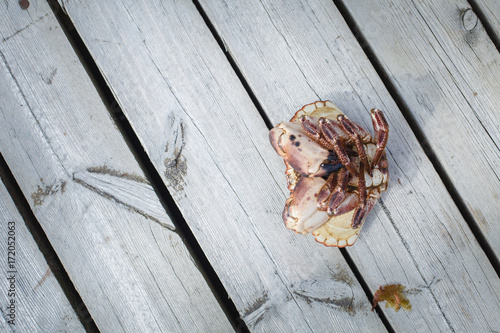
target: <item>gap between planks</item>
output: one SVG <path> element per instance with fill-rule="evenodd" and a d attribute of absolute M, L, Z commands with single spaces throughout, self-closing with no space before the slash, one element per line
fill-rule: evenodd
<path fill-rule="evenodd" d="M 53 12 L 83 66 L 108 110 L 128 146 L 163 205 L 166 212 L 176 227 L 175 231 L 182 239 L 199 269 L 236 332 L 249 332 L 248 328 L 241 318 L 239 313 L 224 287 L 193 234 L 171 195 L 149 158 L 139 139 L 124 114 L 87 48 L 65 11 L 57 1 L 49 1 Z"/>
<path fill-rule="evenodd" d="M 273 128 L 274 126 L 265 112 L 253 91 L 231 55 L 228 51 L 223 40 L 217 31 L 204 10 L 198 0 L 193 0 L 194 5 L 200 14 L 211 33 L 226 57 L 234 72 L 235 72 L 252 101 L 265 123 L 269 130 Z M 349 254 L 345 249 L 339 249 L 341 254 L 361 286 L 369 301 L 373 302 L 374 296 Z M 383 324 L 390 333 L 394 331 L 389 321 L 378 304 L 375 309 Z"/>
<path fill-rule="evenodd" d="M 40 224 L 34 215 L 28 203 L 15 179 L 2 155 L 0 153 L 0 177 L 21 216 L 24 223 L 31 234 L 40 251 L 45 259 L 50 270 L 58 282 L 60 286 L 82 325 L 87 332 L 99 332 L 99 331 L 90 313 L 64 268 L 58 256 L 47 237 Z M 39 281 L 39 285 L 43 284 L 43 279 Z"/>
<path fill-rule="evenodd" d="M 384 85 L 398 107 L 414 133 L 424 152 L 432 164 L 455 204 L 490 262 L 500 278 L 500 259 L 496 257 L 495 253 L 486 240 L 475 220 L 455 186 L 439 161 L 424 134 L 404 100 L 398 93 L 387 72 L 386 72 L 350 13 L 341 0 L 332 0 L 338 9 L 364 52 L 381 79 Z M 476 12 L 477 5 L 472 7 L 482 24 L 486 24 L 485 28 L 498 50 L 498 39 L 491 28 L 488 29 L 489 24 L 480 11 Z"/>
<path fill-rule="evenodd" d="M 468 0 L 468 2 L 476 16 L 483 26 L 487 34 L 492 41 L 498 51 L 500 52 L 500 37 L 496 32 L 495 34 L 495 30 L 485 14 L 483 10 L 481 4 L 480 6 L 476 0 Z"/>

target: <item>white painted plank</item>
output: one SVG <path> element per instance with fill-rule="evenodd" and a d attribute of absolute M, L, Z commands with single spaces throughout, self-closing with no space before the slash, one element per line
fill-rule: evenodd
<path fill-rule="evenodd" d="M 47 4 L 37 1 L 24 12 L 17 6 L 0 5 L 5 14 L 0 30 L 0 89 L 2 96 L 0 103 L 0 149 L 65 268 L 100 330 L 112 332 L 175 331 L 232 331 L 231 326 L 172 224 L 110 116 Z"/>
<path fill-rule="evenodd" d="M 399 6 L 393 6 L 390 1 L 369 2 L 356 0 L 345 2 L 379 60 L 426 137 L 430 146 L 460 195 L 496 256 L 500 258 L 500 243 L 498 237 L 500 231 L 500 148 L 500 55 L 479 22 L 473 23 L 474 17 L 467 2 L 462 0 L 417 2 L 405 1 Z"/>
<path fill-rule="evenodd" d="M 319 99 L 331 99 L 352 119 L 367 128 L 371 128 L 369 110 L 374 107 L 384 110 L 391 127 L 388 149 L 390 176 L 389 190 L 382 195 L 382 203 L 376 206 L 356 244 L 347 250 L 373 293 L 382 284 L 401 283 L 411 290 L 412 312 L 395 312 L 391 309 L 384 311 L 390 323 L 396 331 L 487 331 L 500 329 L 500 283 L 499 279 L 424 153 L 409 127 L 332 1 L 215 1 L 201 0 L 201 4 L 251 89 L 274 125 L 287 118 L 304 104 Z M 380 43 L 387 47 L 392 43 Z"/>
<path fill-rule="evenodd" d="M 370 311 L 371 305 L 338 250 L 320 246 L 308 239 L 294 235 L 282 226 L 281 213 L 287 194 L 282 162 L 276 156 L 268 142 L 268 130 L 258 113 L 193 4 L 189 2 L 157 2 L 126 1 L 113 3 L 107 2 L 88 6 L 79 2 L 65 3 L 65 9 L 98 65 L 155 166 L 170 190 L 185 218 L 242 316 L 251 330 L 269 332 L 386 331 L 376 314 Z"/>
<path fill-rule="evenodd" d="M 38 331 L 49 332 L 84 332 L 82 325 L 44 258 L 2 182 L 0 182 L 0 233 L 2 240 L 0 248 L 0 256 L 2 260 L 0 271 L 1 277 L 0 282 L 1 300 L 0 332 L 34 332 Z"/>

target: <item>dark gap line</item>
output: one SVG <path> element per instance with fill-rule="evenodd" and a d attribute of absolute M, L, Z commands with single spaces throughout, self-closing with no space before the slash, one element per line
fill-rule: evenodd
<path fill-rule="evenodd" d="M 376 55 L 354 19 L 344 4 L 342 0 L 332 0 L 338 9 L 377 73 L 415 135 L 421 146 L 424 152 L 432 164 L 467 224 L 498 275 L 500 278 L 500 259 L 496 257 L 495 253 L 482 233 L 480 227 L 476 222 L 459 192 L 446 172 L 442 164 L 432 148 L 424 133 L 404 100 L 391 80 L 389 75 Z"/>
<path fill-rule="evenodd" d="M 195 237 L 177 205 L 158 172 L 149 158 L 140 141 L 118 103 L 94 60 L 71 20 L 56 1 L 48 0 L 53 12 L 82 64 L 120 131 L 129 148 L 134 155 L 145 175 L 160 199 L 167 213 L 176 227 L 176 231 L 182 239 L 200 272 L 204 277 L 211 290 L 236 332 L 249 332 L 237 309 Z"/>
<path fill-rule="evenodd" d="M 500 52 L 500 38 L 495 32 L 493 27 L 487 19 L 486 16 L 479 5 L 478 5 L 476 0 L 468 0 L 469 4 L 481 23 L 484 28 L 486 33 L 489 37 L 495 46 L 498 51 Z"/>
<path fill-rule="evenodd" d="M 218 43 L 220 48 L 224 53 L 233 70 L 238 77 L 264 121 L 268 129 L 272 129 L 274 126 L 269 119 L 263 108 L 251 88 L 244 75 L 243 75 L 229 51 L 226 51 L 226 46 L 221 37 L 200 4 L 198 0 L 193 0 L 194 3 L 212 34 Z M 360 284 L 369 301 L 373 303 L 373 295 L 354 262 L 348 253 L 345 249 L 339 249 L 344 259 L 352 271 L 355 277 Z M 394 330 L 378 304 L 375 308 L 381 320 L 386 328 L 390 333 L 394 332 Z"/>
<path fill-rule="evenodd" d="M 40 251 L 44 257 L 52 273 L 58 282 L 70 304 L 82 325 L 87 332 L 99 332 L 99 331 L 91 315 L 81 297 L 69 277 L 43 229 L 31 210 L 30 206 L 15 178 L 2 155 L 0 153 L 0 177 L 8 192 L 11 197 L 27 228 L 31 234 Z"/>
<path fill-rule="evenodd" d="M 373 302 L 373 295 L 368 285 L 362 276 L 356 265 L 351 257 L 348 252 L 347 248 L 339 248 L 340 251 L 347 263 L 351 269 L 354 275 L 357 279 L 368 298 L 371 304 Z M 389 333 L 394 333 L 395 331 L 389 321 L 380 307 L 380 304 L 377 304 L 374 310 L 376 311 L 379 317 Z"/>
<path fill-rule="evenodd" d="M 223 52 L 227 60 L 239 79 L 254 105 L 264 121 L 269 130 L 274 127 L 274 126 L 265 112 L 263 108 L 252 89 L 237 65 L 223 41 L 221 37 L 212 23 L 209 18 L 202 6 L 199 2 L 199 0 L 192 0 L 194 4 L 209 30 Z"/>

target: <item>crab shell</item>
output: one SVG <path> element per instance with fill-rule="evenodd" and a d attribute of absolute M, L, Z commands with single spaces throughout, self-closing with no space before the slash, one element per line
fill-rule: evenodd
<path fill-rule="evenodd" d="M 287 180 L 289 190 L 292 191 L 301 175 L 311 177 L 321 177 L 342 167 L 341 162 L 337 160 L 337 157 L 305 134 L 299 121 L 300 116 L 312 116 L 318 118 L 324 117 L 334 120 L 343 113 L 331 101 L 319 101 L 305 106 L 294 114 L 289 122 L 282 122 L 272 129 L 269 134 L 270 142 L 277 153 L 285 159 Z M 327 160 L 331 160 L 330 164 L 323 164 Z M 342 139 L 350 140 L 347 136 Z"/>
<path fill-rule="evenodd" d="M 326 181 L 321 177 L 343 167 L 339 160 L 335 161 L 330 152 L 305 134 L 299 122 L 301 116 L 321 117 L 336 121 L 337 117 L 344 114 L 331 101 L 320 101 L 306 105 L 295 114 L 289 122 L 282 122 L 270 131 L 270 141 L 277 153 L 285 159 L 288 188 L 292 193 L 286 202 L 283 215 L 286 227 L 298 233 L 307 234 L 311 231 L 317 241 L 327 246 L 343 247 L 352 245 L 357 239 L 363 226 L 364 222 L 356 228 L 352 228 L 352 219 L 355 211 L 353 207 L 357 204 L 357 190 L 349 193 L 351 200 L 345 200 L 345 208 L 333 216 L 329 216 L 326 211 L 318 209 L 317 196 Z M 377 166 L 373 171 L 372 177 L 365 171 L 365 176 L 367 184 L 367 204 L 371 209 L 380 196 L 380 192 L 386 190 L 388 178 L 387 171 L 387 163 L 385 156 L 381 171 Z M 375 148 L 375 144 L 367 143 L 365 146 L 370 164 Z M 348 185 L 354 185 L 357 179 L 353 177 Z M 341 138 L 346 141 L 350 140 L 348 136 Z M 324 161 L 332 162 L 325 165 Z"/>

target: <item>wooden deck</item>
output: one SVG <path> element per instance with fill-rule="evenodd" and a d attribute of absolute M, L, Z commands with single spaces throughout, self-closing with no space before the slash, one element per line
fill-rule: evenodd
<path fill-rule="evenodd" d="M 15 0 L 0 3 L 0 151 L 4 162 L 0 163 L 0 258 L 0 332 L 20 332 L 220 332 L 233 331 L 272 332 L 500 332 L 500 98 L 500 2 L 493 0 L 368 1 L 358 0 L 122 1 L 32 1 L 26 10 Z M 344 250 L 324 247 L 309 236 L 297 235 L 283 226 L 281 214 L 287 194 L 283 162 L 268 142 L 268 128 L 288 118 L 306 103 L 329 99 L 339 106 L 349 117 L 366 128 L 372 128 L 368 111 L 374 107 L 384 110 L 391 128 L 387 152 L 390 174 L 389 187 L 368 218 L 357 244 Z M 413 310 L 396 312 L 382 304 L 372 313 L 371 298 L 380 285 L 404 284 Z"/>

